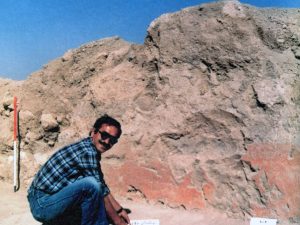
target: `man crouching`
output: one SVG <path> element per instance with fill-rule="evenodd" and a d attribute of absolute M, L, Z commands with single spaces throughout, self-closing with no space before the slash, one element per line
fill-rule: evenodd
<path fill-rule="evenodd" d="M 36 175 L 28 191 L 28 199 L 33 217 L 40 222 L 47 224 L 60 224 L 60 221 L 64 221 L 71 216 L 76 216 L 79 208 L 81 225 L 107 225 L 107 213 L 115 225 L 125 225 L 130 223 L 127 213 L 114 198 L 105 182 L 100 163 L 101 155 L 116 144 L 122 132 L 120 123 L 109 115 L 105 115 L 96 120 L 89 137 L 83 139 L 77 142 L 64 147 L 51 156 L 49 160 L 43 165 Z"/>

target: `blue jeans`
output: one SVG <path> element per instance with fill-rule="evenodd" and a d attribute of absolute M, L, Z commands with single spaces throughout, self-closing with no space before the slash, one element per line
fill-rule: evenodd
<path fill-rule="evenodd" d="M 52 194 L 48 194 L 44 192 L 37 190 L 33 188 L 30 188 L 28 194 L 28 199 L 33 217 L 37 220 L 43 223 L 49 223 L 60 224 L 54 221 L 62 220 L 66 219 L 68 216 L 75 217 L 79 215 L 74 215 L 74 212 L 81 212 L 81 225 L 108 225 L 105 209 L 103 196 L 102 195 L 103 191 L 99 183 L 92 177 L 87 177 L 79 180 L 65 187 L 57 193 Z"/>

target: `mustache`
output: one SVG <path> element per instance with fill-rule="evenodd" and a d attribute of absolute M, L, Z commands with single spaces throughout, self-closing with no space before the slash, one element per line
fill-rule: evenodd
<path fill-rule="evenodd" d="M 97 141 L 102 145 L 103 145 L 106 150 L 110 148 L 110 145 L 106 143 L 101 141 L 102 140 Z"/>

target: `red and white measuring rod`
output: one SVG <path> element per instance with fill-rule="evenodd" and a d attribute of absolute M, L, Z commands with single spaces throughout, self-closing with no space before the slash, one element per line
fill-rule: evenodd
<path fill-rule="evenodd" d="M 14 181 L 13 179 L 14 185 L 14 190 L 16 193 L 17 189 L 17 184 L 18 168 L 17 169 L 18 165 L 17 145 L 17 141 L 18 131 L 17 127 L 18 123 L 17 103 L 17 97 L 14 97 L 13 103 L 14 111 L 14 121 L 13 134 L 13 138 L 14 156 L 14 169 L 13 167 L 14 173 Z"/>

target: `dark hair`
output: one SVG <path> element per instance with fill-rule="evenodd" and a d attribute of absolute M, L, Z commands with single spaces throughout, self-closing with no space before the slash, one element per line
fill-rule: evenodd
<path fill-rule="evenodd" d="M 122 133 L 121 124 L 115 119 L 111 117 L 106 114 L 102 116 L 96 120 L 93 127 L 94 127 L 96 133 L 99 130 L 103 124 L 107 124 L 113 126 L 115 126 L 118 130 L 119 131 L 118 134 L 117 138 L 119 138 L 120 137 Z"/>

